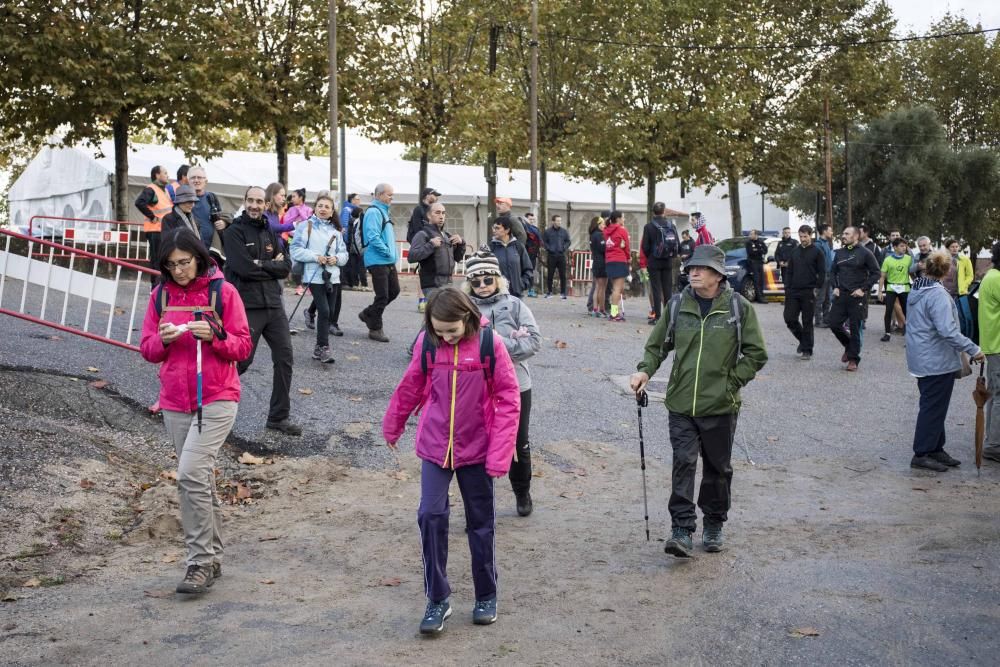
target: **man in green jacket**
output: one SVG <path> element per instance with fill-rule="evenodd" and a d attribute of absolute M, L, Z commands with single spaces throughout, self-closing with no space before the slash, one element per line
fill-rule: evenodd
<path fill-rule="evenodd" d="M 689 277 L 689 286 L 679 296 L 679 308 L 670 307 L 653 329 L 646 343 L 644 358 L 630 380 L 631 390 L 640 393 L 671 351 L 675 352 L 664 403 L 669 411 L 669 432 L 673 453 L 672 491 L 668 507 L 671 515 L 672 535 L 665 545 L 665 552 L 680 557 L 689 557 L 693 548 L 692 535 L 696 528 L 694 484 L 699 452 L 703 461 L 703 476 L 697 502 L 704 516 L 703 543 L 706 552 L 722 551 L 722 527 L 730 507 L 731 465 L 732 446 L 740 407 L 740 388 L 752 380 L 768 360 L 763 337 L 756 314 L 749 302 L 725 284 L 725 253 L 714 245 L 697 246 L 684 268 Z M 671 326 L 672 315 L 676 312 L 676 322 Z"/>
<path fill-rule="evenodd" d="M 1000 463 L 1000 241 L 992 245 L 992 267 L 982 279 L 978 292 L 979 301 L 978 310 L 980 344 L 982 351 L 986 356 L 988 389 L 994 394 L 985 407 L 986 417 L 986 434 L 984 452 L 984 457 Z"/>

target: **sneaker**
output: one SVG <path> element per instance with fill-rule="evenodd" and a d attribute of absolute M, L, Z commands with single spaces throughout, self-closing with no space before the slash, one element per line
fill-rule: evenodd
<path fill-rule="evenodd" d="M 203 594 L 213 585 L 214 581 L 213 569 L 211 565 L 189 565 L 184 578 L 176 587 L 176 592 L 184 594 Z"/>
<path fill-rule="evenodd" d="M 1000 445 L 989 445 L 984 448 L 983 453 L 983 457 L 990 460 L 1000 462 Z"/>
<path fill-rule="evenodd" d="M 212 563 L 212 569 L 213 579 L 217 579 L 222 578 L 223 575 L 221 563 L 216 561 Z"/>
<path fill-rule="evenodd" d="M 568 298 L 568 296 L 564 294 L 560 296 L 562 300 L 567 300 Z"/>
<path fill-rule="evenodd" d="M 807 361 L 812 359 L 812 353 L 810 352 L 804 352 L 799 356 L 799 360 Z"/>
<path fill-rule="evenodd" d="M 952 467 L 958 466 L 962 463 L 948 454 L 943 450 L 930 453 L 928 456 L 936 461 L 945 465 L 945 466 Z"/>
<path fill-rule="evenodd" d="M 939 472 L 943 472 L 948 470 L 947 466 L 934 459 L 929 456 L 915 456 L 911 459 L 910 468 L 921 468 Z"/>
<path fill-rule="evenodd" d="M 452 610 L 449 599 L 437 603 L 429 601 L 422 619 L 419 630 L 421 634 L 438 634 L 443 631 L 445 622 L 452 614 Z"/>
<path fill-rule="evenodd" d="M 626 322 L 625 317 L 621 315 L 618 315 L 613 317 L 609 317 L 609 320 L 615 322 Z"/>
<path fill-rule="evenodd" d="M 424 313 L 426 309 L 426 298 L 420 298 L 418 301 L 417 309 L 419 313 Z"/>
<path fill-rule="evenodd" d="M 306 327 L 311 330 L 315 329 L 315 323 L 316 315 L 308 310 L 306 310 L 304 315 L 306 322 Z"/>
<path fill-rule="evenodd" d="M 522 517 L 527 517 L 533 512 L 533 503 L 529 492 L 526 491 L 521 494 L 516 494 L 516 507 L 518 515 Z"/>
<path fill-rule="evenodd" d="M 650 325 L 655 325 L 657 321 L 657 319 L 655 318 L 650 318 L 647 320 L 647 324 Z"/>
<path fill-rule="evenodd" d="M 391 340 L 384 334 L 382 329 L 373 330 L 375 329 L 369 331 L 368 336 L 371 339 L 380 342 L 387 343 Z"/>
<path fill-rule="evenodd" d="M 329 327 L 329 333 L 334 336 L 340 337 L 344 335 L 342 331 L 336 324 L 331 324 Z"/>
<path fill-rule="evenodd" d="M 325 363 L 331 364 L 335 362 L 335 361 L 330 351 L 329 346 L 315 346 L 312 356 L 312 359 Z"/>
<path fill-rule="evenodd" d="M 548 299 L 552 298 L 553 295 L 550 293 L 548 293 L 544 295 L 545 300 L 546 299 Z"/>
<path fill-rule="evenodd" d="M 888 342 L 892 339 L 891 338 L 890 334 L 886 333 L 880 339 L 881 342 Z"/>
<path fill-rule="evenodd" d="M 693 543 L 690 530 L 682 528 L 673 528 L 671 538 L 664 544 L 664 552 L 680 558 L 690 558 L 693 547 Z"/>
<path fill-rule="evenodd" d="M 287 418 L 280 421 L 266 421 L 266 428 L 273 430 L 279 431 L 287 435 L 298 436 L 302 433 L 301 427 L 291 422 Z"/>
<path fill-rule="evenodd" d="M 722 525 L 705 525 L 703 529 L 703 546 L 706 552 L 713 553 L 721 552 L 723 548 Z"/>
<path fill-rule="evenodd" d="M 473 611 L 473 622 L 477 625 L 488 625 L 494 623 L 497 619 L 497 600 L 495 597 L 488 600 L 476 601 Z"/>
<path fill-rule="evenodd" d="M 858 369 L 858 363 L 852 360 L 848 362 L 846 369 L 849 372 L 856 372 Z"/>

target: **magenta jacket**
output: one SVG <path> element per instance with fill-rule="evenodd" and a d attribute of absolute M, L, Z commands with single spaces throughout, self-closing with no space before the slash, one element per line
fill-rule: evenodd
<path fill-rule="evenodd" d="M 286 212 L 283 219 L 284 224 L 296 224 L 308 220 L 313 214 L 313 209 L 304 203 L 299 205 L 289 207 Z"/>
<path fill-rule="evenodd" d="M 456 346 L 441 343 L 426 376 L 422 371 L 420 357 L 424 333 L 421 333 L 414 345 L 413 357 L 391 399 L 383 420 L 383 434 L 386 441 L 395 444 L 403 433 L 407 419 L 414 411 L 422 408 L 416 432 L 416 455 L 422 459 L 450 469 L 485 463 L 486 472 L 492 477 L 501 477 L 507 474 L 512 461 L 520 414 L 520 393 L 514 366 L 500 336 L 494 336 L 495 369 L 491 380 L 487 381 L 479 351 L 479 336 L 463 340 Z"/>
<path fill-rule="evenodd" d="M 237 290 L 229 282 L 223 282 L 221 294 L 223 305 L 223 328 L 227 335 L 225 341 L 216 337 L 210 342 L 202 342 L 203 405 L 218 401 L 240 401 L 241 387 L 235 363 L 249 357 L 252 345 L 245 309 Z M 165 410 L 191 413 L 197 409 L 196 339 L 187 331 L 168 346 L 164 346 L 158 333 L 160 321 L 154 302 L 159 290 L 154 289 L 145 315 L 140 346 L 142 356 L 148 361 L 162 364 L 159 371 L 161 385 L 159 399 L 160 407 Z M 167 309 L 163 313 L 162 320 L 178 325 L 195 320 L 192 311 L 173 311 L 172 307 L 207 306 L 209 302 L 209 281 L 218 271 L 213 267 L 207 276 L 199 276 L 184 288 L 169 279 L 163 284 L 168 293 Z"/>

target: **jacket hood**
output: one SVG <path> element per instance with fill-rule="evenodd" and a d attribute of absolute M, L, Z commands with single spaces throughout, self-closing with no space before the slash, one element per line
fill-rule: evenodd
<path fill-rule="evenodd" d="M 925 277 L 921 277 L 916 279 L 913 284 L 908 299 L 909 304 L 917 303 L 933 294 L 935 290 L 946 291 L 944 287 L 939 281 L 930 279 Z"/>

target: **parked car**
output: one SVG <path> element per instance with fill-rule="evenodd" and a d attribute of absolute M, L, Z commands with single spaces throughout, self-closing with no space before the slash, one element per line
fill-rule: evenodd
<path fill-rule="evenodd" d="M 715 244 L 725 252 L 726 273 L 729 284 L 738 292 L 752 302 L 757 298 L 758 290 L 763 289 L 764 299 L 783 300 L 784 296 L 784 289 L 779 269 L 773 258 L 780 239 L 773 237 L 761 237 L 767 245 L 767 260 L 764 266 L 764 286 L 759 286 L 755 284 L 746 254 L 745 245 L 749 237 L 738 237 L 719 241 Z"/>

